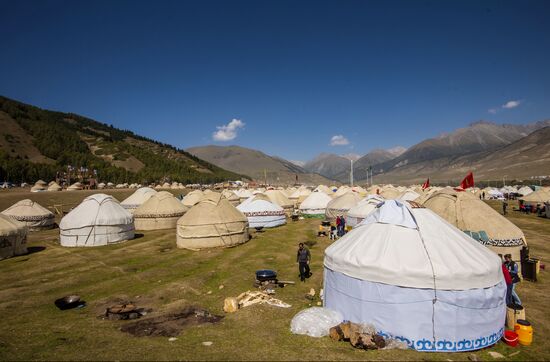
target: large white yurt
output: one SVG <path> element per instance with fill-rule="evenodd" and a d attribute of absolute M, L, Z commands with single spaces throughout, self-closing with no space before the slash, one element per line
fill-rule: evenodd
<path fill-rule="evenodd" d="M 413 208 L 395 200 L 387 200 L 367 217 L 362 223 L 326 249 L 324 261 L 324 306 L 342 313 L 344 319 L 357 323 L 371 323 L 382 334 L 406 342 L 408 346 L 420 351 L 440 351 L 455 352 L 481 349 L 497 343 L 503 335 L 506 312 L 505 294 L 506 288 L 499 257 L 427 208 Z"/>
<path fill-rule="evenodd" d="M 29 199 L 25 199 L 18 202 L 2 212 L 3 214 L 23 223 L 28 227 L 29 231 L 34 231 L 53 228 L 55 224 L 54 221 L 54 214 L 49 210 L 37 203 Z"/>
<path fill-rule="evenodd" d="M 226 199 L 219 193 L 208 193 L 200 202 L 194 206 L 183 216 L 177 221 L 177 247 L 194 250 L 217 247 L 229 247 L 241 244 L 249 240 L 248 227 L 248 221 L 245 215 L 238 210 Z"/>
<path fill-rule="evenodd" d="M 184 215 L 188 208 L 184 205 L 169 192 L 167 191 L 160 191 L 153 195 L 144 203 L 136 209 L 133 212 L 136 230 L 158 230 L 175 228 L 180 217 Z"/>
<path fill-rule="evenodd" d="M 67 247 L 85 247 L 102 246 L 133 239 L 135 231 L 133 219 L 132 215 L 120 205 L 120 203 L 112 196 L 100 193 L 86 197 L 81 203 L 62 218 L 59 225 L 60 231 L 60 245 Z"/>
<path fill-rule="evenodd" d="M 550 201 L 550 192 L 542 188 L 539 188 L 539 189 L 525 196 L 520 197 L 519 200 L 524 203 L 527 204 L 531 204 L 533 205 L 540 204 L 541 206 L 546 202 Z"/>
<path fill-rule="evenodd" d="M 157 191 L 149 187 L 142 187 L 137 189 L 134 193 L 121 202 L 121 206 L 127 210 L 132 213 L 140 206 L 147 201 L 151 197 L 157 193 Z"/>
<path fill-rule="evenodd" d="M 433 193 L 423 202 L 423 206 L 427 207 L 459 229 L 467 233 L 484 245 L 496 253 L 500 255 L 511 254 L 514 261 L 520 261 L 520 252 L 522 247 L 526 245 L 526 239 L 524 234 L 518 227 L 473 194 L 466 192 L 460 192 L 450 189 L 444 189 Z"/>
<path fill-rule="evenodd" d="M 284 209 L 287 216 L 289 216 L 293 213 L 294 207 L 294 203 L 280 190 L 268 190 L 264 193 L 269 199 L 270 201 Z"/>
<path fill-rule="evenodd" d="M 534 191 L 528 186 L 523 186 L 518 190 L 518 194 L 520 194 L 522 196 L 526 196 L 532 193 Z"/>
<path fill-rule="evenodd" d="M 27 228 L 24 224 L 3 214 L 0 214 L 0 260 L 14 256 L 26 254 L 27 250 L 26 242 Z"/>
<path fill-rule="evenodd" d="M 324 218 L 327 205 L 333 199 L 323 192 L 313 192 L 308 196 L 306 197 L 304 201 L 300 203 L 299 210 L 301 214 L 305 217 L 313 217 Z"/>
<path fill-rule="evenodd" d="M 204 193 L 200 190 L 194 190 L 185 195 L 185 196 L 182 201 L 183 205 L 189 208 L 190 208 L 200 202 L 204 196 Z"/>
<path fill-rule="evenodd" d="M 300 186 L 299 188 L 292 193 L 289 197 L 289 199 L 293 202 L 295 207 L 297 207 L 308 197 L 312 194 L 311 190 L 303 186 Z"/>
<path fill-rule="evenodd" d="M 377 195 L 370 195 L 365 198 L 361 200 L 358 204 L 350 209 L 349 210 L 345 218 L 346 220 L 346 224 L 352 227 L 354 227 L 360 223 L 366 217 L 373 211 L 374 211 L 379 204 L 384 200 L 381 196 Z"/>
<path fill-rule="evenodd" d="M 241 212 L 247 217 L 250 228 L 270 228 L 286 224 L 286 216 L 283 208 L 271 202 L 265 194 L 259 193 L 241 203 L 241 204 L 236 207 Z"/>
<path fill-rule="evenodd" d="M 346 216 L 348 211 L 359 203 L 361 196 L 355 192 L 349 191 L 333 199 L 327 204 L 325 213 L 326 219 L 331 220 L 335 220 L 339 216 Z"/>

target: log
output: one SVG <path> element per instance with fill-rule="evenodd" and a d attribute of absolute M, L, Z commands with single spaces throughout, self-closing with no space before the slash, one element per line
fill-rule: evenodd
<path fill-rule="evenodd" d="M 344 337 L 345 340 L 349 340 L 351 336 L 350 324 L 352 324 L 349 322 L 343 322 L 339 325 L 342 331 L 343 331 Z"/>
<path fill-rule="evenodd" d="M 342 330 L 339 325 L 330 328 L 329 333 L 330 338 L 335 341 L 340 341 L 344 339 L 344 335 Z"/>

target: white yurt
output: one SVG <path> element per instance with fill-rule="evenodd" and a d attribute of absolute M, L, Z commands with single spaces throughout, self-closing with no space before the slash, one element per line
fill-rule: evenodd
<path fill-rule="evenodd" d="M 546 202 L 550 201 L 550 192 L 542 188 L 539 188 L 539 189 L 525 196 L 520 197 L 519 200 L 524 203 L 526 204 L 530 204 L 534 205 L 539 204 L 542 206 L 543 203 Z"/>
<path fill-rule="evenodd" d="M 286 224 L 286 219 L 285 210 L 281 207 L 271 202 L 265 194 L 260 193 L 246 200 L 236 207 L 236 208 L 248 218 L 249 227 L 254 228 L 270 228 Z"/>
<path fill-rule="evenodd" d="M 399 195 L 397 199 L 401 201 L 413 201 L 420 197 L 421 195 L 415 191 L 411 190 L 406 190 Z"/>
<path fill-rule="evenodd" d="M 177 247 L 194 250 L 218 247 L 229 247 L 238 245 L 244 243 L 249 240 L 248 227 L 248 221 L 245 215 L 238 210 L 226 199 L 219 193 L 208 193 L 200 202 L 194 206 L 183 216 L 177 221 Z"/>
<path fill-rule="evenodd" d="M 519 194 L 522 196 L 526 196 L 532 193 L 533 191 L 530 187 L 526 186 L 522 186 L 518 191 L 518 195 Z"/>
<path fill-rule="evenodd" d="M 371 323 L 381 334 L 406 342 L 409 347 L 421 351 L 438 351 L 455 352 L 481 349 L 497 343 L 503 335 L 506 312 L 505 296 L 506 288 L 499 257 L 453 226 L 427 208 L 413 208 L 395 200 L 387 200 L 359 225 L 325 250 L 324 267 L 324 306 L 342 313 L 344 319 L 357 323 Z"/>
<path fill-rule="evenodd" d="M 301 186 L 289 196 L 289 199 L 293 202 L 295 207 L 297 207 L 307 198 L 312 194 L 311 190 L 303 186 Z"/>
<path fill-rule="evenodd" d="M 46 191 L 47 189 L 47 183 L 41 180 L 38 180 L 31 188 L 31 192 L 39 192 Z"/>
<path fill-rule="evenodd" d="M 280 190 L 268 190 L 264 193 L 269 199 L 270 201 L 284 209 L 287 216 L 289 216 L 293 213 L 294 207 L 294 203 Z"/>
<path fill-rule="evenodd" d="M 169 192 L 167 191 L 160 191 L 153 195 L 144 203 L 136 209 L 133 212 L 136 230 L 155 230 L 175 228 L 178 220 L 189 209 L 184 205 Z"/>
<path fill-rule="evenodd" d="M 86 197 L 81 203 L 62 218 L 59 225 L 60 231 L 60 245 L 67 247 L 86 247 L 101 246 L 126 241 L 134 238 L 134 221 L 132 216 L 128 211 L 124 209 L 116 199 L 109 195 L 99 193 Z"/>
<path fill-rule="evenodd" d="M 106 188 L 106 184 L 102 182 L 98 184 L 97 187 L 98 189 L 102 189 Z"/>
<path fill-rule="evenodd" d="M 26 254 L 27 250 L 26 242 L 27 228 L 24 224 L 5 215 L 0 214 L 0 260 L 14 256 Z"/>
<path fill-rule="evenodd" d="M 151 197 L 157 193 L 157 191 L 149 187 L 142 187 L 137 189 L 134 193 L 121 202 L 121 206 L 127 210 L 132 213 L 140 206 L 147 201 Z"/>
<path fill-rule="evenodd" d="M 34 231 L 53 228 L 55 224 L 54 221 L 54 214 L 49 210 L 37 203 L 29 199 L 25 199 L 18 202 L 2 212 L 3 214 L 23 223 L 28 227 L 29 231 Z"/>
<path fill-rule="evenodd" d="M 467 192 L 460 192 L 450 189 L 444 189 L 433 193 L 424 201 L 423 206 L 427 207 L 451 224 L 470 235 L 479 242 L 500 255 L 511 254 L 514 261 L 521 261 L 520 254 L 522 247 L 526 245 L 526 239 L 524 233 L 518 227 L 477 197 Z"/>
<path fill-rule="evenodd" d="M 226 189 L 222 191 L 222 196 L 226 198 L 233 206 L 236 206 L 240 204 L 240 199 L 238 195 L 234 192 Z"/>
<path fill-rule="evenodd" d="M 200 190 L 194 190 L 185 195 L 185 196 L 182 200 L 183 205 L 189 208 L 190 208 L 200 202 L 204 196 L 204 193 Z"/>
<path fill-rule="evenodd" d="M 325 213 L 326 219 L 331 220 L 335 220 L 339 216 L 346 216 L 348 211 L 359 203 L 361 196 L 355 192 L 349 191 L 333 199 L 327 204 Z"/>
<path fill-rule="evenodd" d="M 252 190 L 247 189 L 241 189 L 235 192 L 239 197 L 240 199 L 240 202 L 242 202 L 251 197 L 254 195 Z"/>
<path fill-rule="evenodd" d="M 48 186 L 47 191 L 54 192 L 62 191 L 62 187 L 56 182 L 54 181 Z"/>
<path fill-rule="evenodd" d="M 373 211 L 375 210 L 377 206 L 384 200 L 381 196 L 377 195 L 370 195 L 365 198 L 361 200 L 358 204 L 350 209 L 349 210 L 345 218 L 346 220 L 346 224 L 352 227 L 354 227 L 360 223 L 366 217 Z"/>
<path fill-rule="evenodd" d="M 380 190 L 380 195 L 389 200 L 390 199 L 396 199 L 401 195 L 401 191 L 398 190 L 398 189 L 391 186 L 386 186 Z"/>
<path fill-rule="evenodd" d="M 82 190 L 82 184 L 79 182 L 77 182 L 71 185 L 67 188 L 67 191 L 73 191 Z"/>
<path fill-rule="evenodd" d="M 349 192 L 351 189 L 350 187 L 346 185 L 343 185 L 338 188 L 338 190 L 332 196 L 336 198 L 343 195 Z"/>
<path fill-rule="evenodd" d="M 308 196 L 306 197 L 304 201 L 300 203 L 299 210 L 301 214 L 305 217 L 313 217 L 324 218 L 327 205 L 333 199 L 323 192 L 313 192 Z"/>

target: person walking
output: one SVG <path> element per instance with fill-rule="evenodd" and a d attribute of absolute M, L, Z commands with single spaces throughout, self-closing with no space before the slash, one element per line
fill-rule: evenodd
<path fill-rule="evenodd" d="M 300 280 L 305 283 L 305 279 L 310 277 L 310 269 L 309 264 L 311 259 L 311 255 L 309 250 L 305 247 L 303 243 L 299 243 L 299 247 L 297 253 L 297 262 L 299 266 Z"/>
<path fill-rule="evenodd" d="M 503 257 L 505 258 L 505 263 L 509 273 L 512 279 L 511 298 L 512 302 L 517 305 L 522 305 L 522 303 L 515 289 L 516 284 L 520 282 L 521 280 L 518 274 L 518 267 L 517 263 L 512 260 L 511 255 L 512 254 L 507 254 Z"/>

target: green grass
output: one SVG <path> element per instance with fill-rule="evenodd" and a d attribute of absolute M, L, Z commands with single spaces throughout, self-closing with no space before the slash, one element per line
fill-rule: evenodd
<path fill-rule="evenodd" d="M 292 222 L 282 227 L 253 234 L 253 238 L 246 244 L 233 248 L 195 252 L 177 249 L 175 245 L 175 230 L 145 232 L 143 237 L 117 245 L 86 249 L 71 249 L 58 246 L 58 229 L 30 234 L 29 246 L 44 246 L 45 251 L 0 261 L 0 360 L 54 359 L 59 360 L 165 360 L 181 359 L 204 360 L 433 360 L 465 360 L 470 353 L 451 354 L 443 353 L 420 353 L 413 351 L 357 351 L 346 343 L 336 343 L 327 338 L 318 339 L 290 334 L 290 321 L 296 313 L 312 304 L 303 296 L 313 287 L 318 291 L 322 286 L 322 265 L 323 251 L 330 243 L 329 239 L 314 237 L 320 220 L 311 219 Z M 281 279 L 298 281 L 295 255 L 297 244 L 309 240 L 318 242 L 311 247 L 313 277 L 306 282 L 278 289 L 276 297 L 293 306 L 287 309 L 265 306 L 253 306 L 228 315 L 219 324 L 198 326 L 184 330 L 175 342 L 170 342 L 164 337 L 134 337 L 119 330 L 125 321 L 104 321 L 96 317 L 119 298 L 132 300 L 140 306 L 154 308 L 153 315 L 176 311 L 187 305 L 201 306 L 216 314 L 223 314 L 223 299 L 253 289 L 254 273 L 256 269 L 269 268 L 277 270 Z M 535 330 L 535 340 L 533 346 L 514 349 L 500 343 L 491 349 L 474 352 L 481 360 L 492 360 L 487 351 L 498 351 L 506 356 L 519 351 L 512 359 L 527 360 L 550 359 L 550 344 L 545 337 L 549 335 L 550 316 L 546 309 L 547 272 L 541 272 L 539 283 L 520 282 L 519 292 Z M 525 231 L 533 254 L 546 260 L 550 254 L 550 220 L 513 214 L 509 218 Z M 0 210 L 18 200 L 29 197 L 47 206 L 52 203 L 75 204 L 90 192 L 70 192 L 33 194 L 10 191 L 0 193 Z M 76 292 L 88 303 L 87 307 L 77 310 L 60 311 L 53 304 L 54 299 Z M 132 191 L 108 191 L 121 200 Z M 210 347 L 201 345 L 202 341 L 213 341 Z"/>

